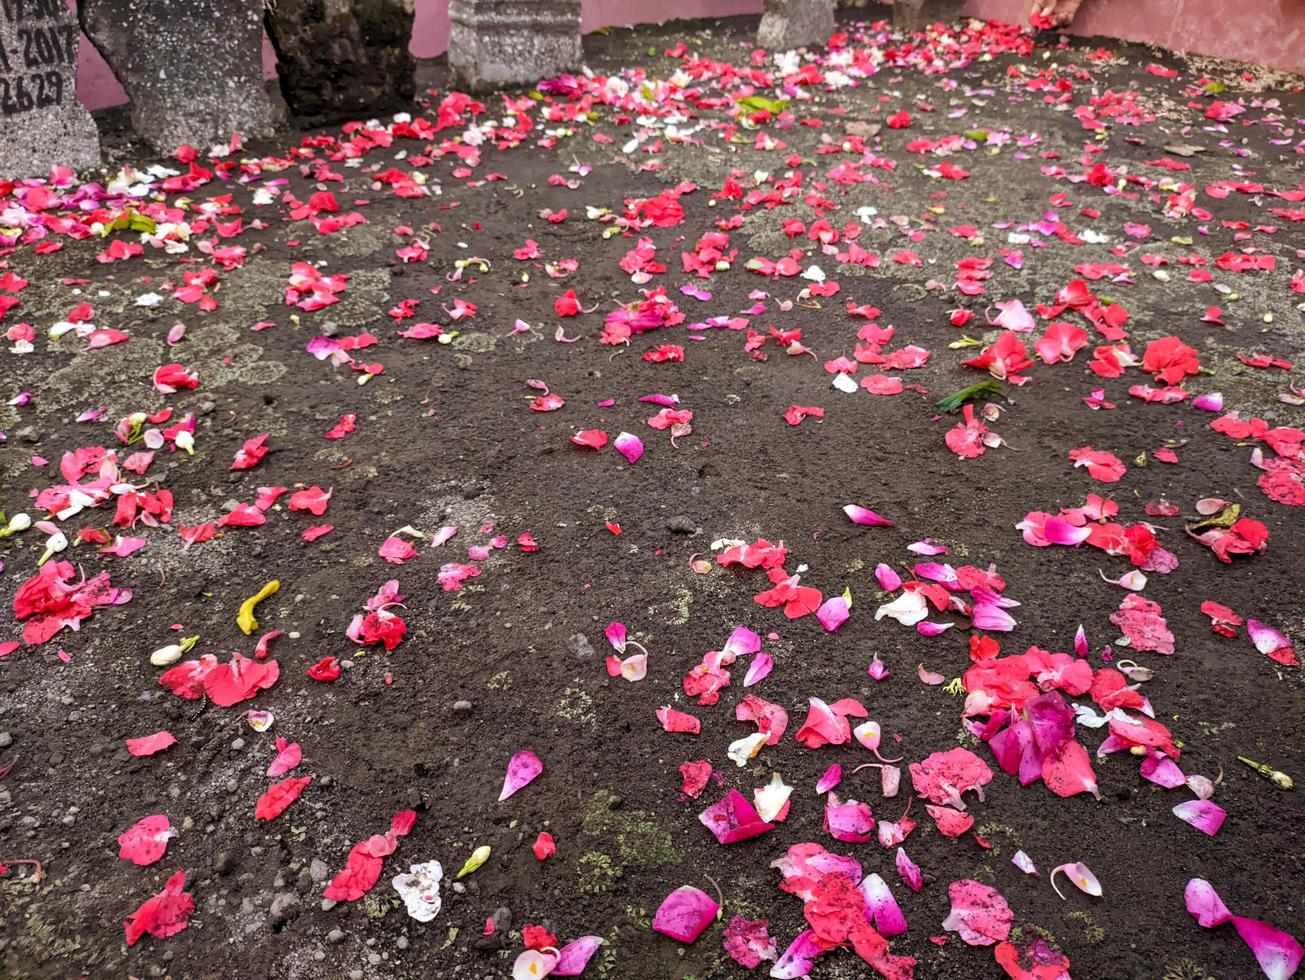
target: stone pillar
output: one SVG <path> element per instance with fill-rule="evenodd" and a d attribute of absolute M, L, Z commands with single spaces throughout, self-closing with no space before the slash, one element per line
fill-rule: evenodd
<path fill-rule="evenodd" d="M 458 85 L 474 90 L 521 84 L 531 84 L 581 64 L 583 57 L 579 0 L 451 0 L 449 8 L 450 22 L 449 62 Z"/>
<path fill-rule="evenodd" d="M 895 0 L 893 7 L 893 26 L 899 30 L 914 31 L 922 30 L 928 24 L 940 21 L 948 24 L 962 17 L 965 0 Z"/>
<path fill-rule="evenodd" d="M 79 34 L 75 16 L 62 0 L 0 0 L 0 178 L 47 177 L 52 164 L 84 169 L 100 162 L 98 130 L 88 111 L 77 101 L 75 87 Z"/>
<path fill-rule="evenodd" d="M 834 0 L 764 0 L 763 17 L 758 30 L 757 44 L 763 48 L 785 50 L 803 46 L 824 44 L 835 31 Z"/>
<path fill-rule="evenodd" d="M 414 78 L 415 64 L 409 51 L 414 15 L 413 0 L 277 0 L 268 4 L 266 16 L 267 29 L 278 55 L 278 70 L 282 91 L 291 112 L 304 121 L 341 120 L 387 106 L 396 108 L 412 101 L 415 91 Z"/>
<path fill-rule="evenodd" d="M 158 151 L 169 152 L 186 143 L 203 150 L 215 143 L 225 143 L 234 131 L 245 137 L 270 135 L 282 115 L 265 90 L 262 72 L 262 0 L 80 0 L 80 17 L 83 28 L 129 95 L 131 120 L 137 133 Z"/>

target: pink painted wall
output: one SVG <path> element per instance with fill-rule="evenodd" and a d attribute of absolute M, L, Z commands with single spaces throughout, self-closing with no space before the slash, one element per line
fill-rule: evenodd
<path fill-rule="evenodd" d="M 1085 35 L 1096 34 L 1253 62 L 1305 74 L 1305 0 L 1086 0 L 1070 33 Z M 94 47 L 83 36 L 78 66 L 77 93 L 88 108 L 97 109 L 125 103 L 126 95 Z M 411 51 L 416 57 L 433 57 L 447 50 L 449 31 L 446 0 L 417 0 Z M 606 26 L 624 26 L 651 21 L 647 4 L 641 0 L 585 0 L 582 9 L 582 29 L 587 32 Z M 761 13 L 762 0 L 663 0 L 655 9 L 658 20 Z M 967 12 L 973 15 L 1016 22 L 1026 19 L 1030 0 L 969 0 Z M 265 38 L 263 54 L 265 79 L 276 77 L 275 54 Z"/>
<path fill-rule="evenodd" d="M 1069 32 L 1078 35 L 1101 35 L 1156 45 L 1174 50 L 1215 55 L 1305 74 L 1305 0 L 1085 0 Z M 971 15 L 1014 22 L 1027 19 L 1030 0 L 969 0 L 966 10 Z"/>

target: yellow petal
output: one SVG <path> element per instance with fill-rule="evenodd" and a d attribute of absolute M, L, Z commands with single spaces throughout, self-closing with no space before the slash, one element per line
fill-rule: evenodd
<path fill-rule="evenodd" d="M 279 580 L 272 580 L 256 593 L 241 604 L 237 617 L 237 624 L 244 634 L 248 635 L 258 628 L 258 622 L 254 615 L 254 609 L 261 601 L 277 592 L 281 586 Z"/>

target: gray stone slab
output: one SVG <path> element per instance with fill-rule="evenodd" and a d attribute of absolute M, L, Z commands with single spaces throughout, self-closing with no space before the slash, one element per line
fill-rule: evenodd
<path fill-rule="evenodd" d="M 75 77 L 79 37 L 76 19 L 63 0 L 0 0 L 0 178 L 47 176 L 52 164 L 84 169 L 100 162 L 98 130 L 88 111 L 76 99 Z"/>
<path fill-rule="evenodd" d="M 576 0 L 453 0 L 450 4 L 450 27 L 449 62 L 458 85 L 474 91 L 505 85 L 530 84 L 580 65 L 583 60 L 580 20 L 580 3 Z"/>
<path fill-rule="evenodd" d="M 757 44 L 768 49 L 783 50 L 810 45 L 824 44 L 835 30 L 834 0 L 764 0 L 762 20 L 758 30 Z"/>
<path fill-rule="evenodd" d="M 204 149 L 216 142 L 225 142 L 234 131 L 245 137 L 269 135 L 281 119 L 281 112 L 266 91 L 262 75 L 263 0 L 80 0 L 80 20 L 87 34 L 128 94 L 133 127 L 142 138 L 164 153 L 186 143 Z"/>

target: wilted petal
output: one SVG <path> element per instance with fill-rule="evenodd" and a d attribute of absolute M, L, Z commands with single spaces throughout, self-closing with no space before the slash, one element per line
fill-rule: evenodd
<path fill-rule="evenodd" d="M 905 591 L 895 599 L 888 603 L 881 605 L 877 610 L 875 616 L 876 621 L 888 616 L 896 620 L 903 625 L 912 626 L 926 618 L 928 610 L 926 597 L 919 592 Z M 976 623 L 976 628 L 983 628 Z"/>
<path fill-rule="evenodd" d="M 1012 859 L 1013 864 L 1026 874 L 1031 875 L 1037 875 L 1038 873 L 1035 865 L 1031 858 L 1022 850 L 1018 850 L 1015 854 Z"/>
<path fill-rule="evenodd" d="M 923 884 L 923 878 L 921 870 L 907 855 L 903 848 L 899 847 L 897 851 L 895 860 L 897 869 L 901 878 L 913 891 L 918 893 L 921 889 Z"/>
<path fill-rule="evenodd" d="M 1082 891 L 1094 897 L 1101 897 L 1103 893 L 1101 886 L 1096 877 L 1086 865 L 1080 862 L 1062 864 L 1054 868 L 1050 875 L 1049 880 L 1060 897 L 1064 900 L 1064 896 L 1056 885 L 1055 878 L 1058 873 L 1064 872 L 1071 882 Z"/>

